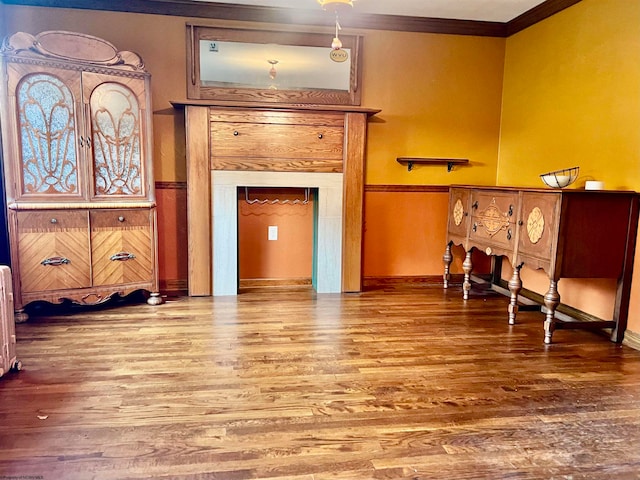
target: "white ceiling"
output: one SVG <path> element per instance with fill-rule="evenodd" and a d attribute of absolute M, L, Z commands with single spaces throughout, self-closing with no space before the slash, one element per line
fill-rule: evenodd
<path fill-rule="evenodd" d="M 354 0 L 354 10 L 359 13 L 396 15 L 435 18 L 501 22 L 508 22 L 538 5 L 544 2 L 544 0 Z M 320 9 L 317 0 L 199 0 L 204 2 L 248 5 L 268 7 L 306 9 Z"/>

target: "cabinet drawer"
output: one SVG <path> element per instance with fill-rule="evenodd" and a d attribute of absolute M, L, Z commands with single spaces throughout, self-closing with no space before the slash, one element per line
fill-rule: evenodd
<path fill-rule="evenodd" d="M 82 229 L 86 232 L 88 228 L 88 216 L 86 210 L 48 210 L 46 211 L 23 211 L 17 212 L 18 224 L 18 228 L 20 232 L 30 231 L 37 232 L 53 232 L 71 229 Z"/>
<path fill-rule="evenodd" d="M 19 273 L 21 288 L 24 293 L 90 287 L 90 253 L 88 223 L 88 214 L 86 210 L 79 211 L 59 211 L 17 212 Z"/>
<path fill-rule="evenodd" d="M 343 127 L 319 125 L 297 125 L 246 123 L 213 123 L 211 134 L 211 149 L 214 165 L 217 158 L 222 157 L 281 158 L 304 159 L 342 159 L 343 155 L 344 132 Z"/>
<path fill-rule="evenodd" d="M 515 222 L 515 218 L 517 213 L 518 197 L 518 192 L 494 191 L 473 190 L 472 195 L 472 215 L 478 217 L 484 218 L 488 222 L 492 219 L 501 221 L 505 220 L 509 222 Z"/>
<path fill-rule="evenodd" d="M 344 115 L 342 112 L 338 113 L 316 113 L 306 112 L 302 113 L 298 112 L 282 110 L 275 110 L 271 111 L 234 109 L 230 110 L 212 108 L 209 116 L 210 122 L 264 124 L 277 124 L 294 126 L 297 125 L 310 125 L 344 127 Z"/>
<path fill-rule="evenodd" d="M 153 266 L 155 261 L 153 220 L 151 209 L 135 209 L 123 210 L 91 210 L 91 250 L 93 281 L 93 286 L 99 286 L 119 284 L 146 283 L 153 281 Z"/>
<path fill-rule="evenodd" d="M 478 247 L 491 247 L 504 249 L 505 251 L 497 254 L 513 253 L 515 248 L 516 236 L 516 227 L 514 223 L 508 223 L 504 224 L 496 231 L 489 231 L 483 223 L 479 219 L 475 217 L 471 219 L 472 224 L 469 236 L 470 240 L 475 243 Z M 488 251 L 484 248 L 480 248 L 488 254 L 496 253 L 497 252 Z"/>
<path fill-rule="evenodd" d="M 91 224 L 92 230 L 99 229 L 105 229 L 141 227 L 148 227 L 150 224 L 150 211 L 147 209 L 142 209 L 128 210 L 123 209 L 119 210 L 92 210 L 90 214 Z"/>

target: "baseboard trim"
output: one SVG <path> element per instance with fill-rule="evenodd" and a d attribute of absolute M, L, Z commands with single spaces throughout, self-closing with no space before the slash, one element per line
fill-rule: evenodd
<path fill-rule="evenodd" d="M 389 286 L 414 285 L 443 286 L 443 275 L 430 275 L 428 276 L 372 276 L 363 278 L 363 288 L 377 288 Z M 463 280 L 463 274 L 452 274 L 450 280 L 450 285 L 461 285 Z"/>
<path fill-rule="evenodd" d="M 276 279 L 264 278 L 266 279 L 239 279 L 239 288 L 245 289 L 246 288 L 278 287 L 289 287 L 312 286 L 312 278 L 298 278 Z"/>
<path fill-rule="evenodd" d="M 640 333 L 633 332 L 626 329 L 623 341 L 623 345 L 627 346 L 636 350 L 640 350 Z"/>
<path fill-rule="evenodd" d="M 166 280 L 160 280 L 159 285 L 161 294 L 171 297 L 178 296 L 184 296 L 188 294 L 188 281 L 185 279 L 170 279 Z"/>

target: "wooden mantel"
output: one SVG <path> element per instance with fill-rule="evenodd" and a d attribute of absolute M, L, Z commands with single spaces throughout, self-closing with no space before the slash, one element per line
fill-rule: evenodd
<path fill-rule="evenodd" d="M 185 108 L 186 135 L 189 290 L 190 296 L 207 296 L 213 294 L 212 238 L 212 178 L 216 170 L 235 170 L 285 172 L 334 172 L 343 174 L 342 233 L 342 292 L 359 292 L 362 287 L 362 262 L 364 174 L 367 127 L 367 119 L 381 110 L 346 105 L 303 105 L 245 102 L 186 100 L 171 102 L 174 108 Z M 286 137 L 291 139 L 292 149 L 291 158 L 280 158 L 281 152 L 270 154 L 268 132 L 277 129 L 281 143 L 283 128 L 287 131 Z M 324 161 L 320 152 L 326 143 L 319 143 L 318 138 L 323 142 L 332 141 L 341 153 L 340 157 Z M 319 130 L 312 140 L 303 131 L 310 125 Z M 222 158 L 217 152 L 221 141 L 226 152 Z M 322 135 L 320 130 L 326 125 L 331 134 Z M 242 157 L 234 152 L 252 152 Z M 263 134 L 260 144 L 251 145 Z M 236 125 L 241 125 L 244 131 L 238 133 Z M 336 131 L 342 136 L 336 140 Z M 215 150 L 212 144 L 218 142 Z"/>

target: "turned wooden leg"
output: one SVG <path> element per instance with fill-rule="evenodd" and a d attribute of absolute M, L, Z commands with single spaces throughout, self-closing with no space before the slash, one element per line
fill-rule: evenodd
<path fill-rule="evenodd" d="M 453 258 L 451 251 L 452 242 L 449 242 L 446 246 L 444 256 L 443 254 L 444 271 L 443 278 L 444 284 L 444 288 L 447 289 L 449 285 L 450 275 L 450 266 L 452 262 Z"/>
<path fill-rule="evenodd" d="M 512 279 L 508 282 L 508 286 L 510 293 L 510 303 L 508 309 L 508 321 L 509 325 L 514 325 L 516 322 L 516 316 L 518 311 L 517 300 L 518 295 L 522 288 L 522 283 L 520 275 L 520 271 L 524 263 L 521 263 L 514 268 Z"/>
<path fill-rule="evenodd" d="M 472 271 L 473 267 L 471 256 L 471 249 L 466 252 L 465 259 L 462 266 L 464 274 L 463 289 L 463 299 L 468 300 L 471 287 L 470 275 Z"/>
<path fill-rule="evenodd" d="M 544 341 L 545 344 L 552 344 L 552 336 L 555 329 L 555 321 L 554 317 L 556 308 L 560 303 L 560 296 L 557 290 L 557 280 L 551 280 L 550 283 L 549 290 L 544 297 L 544 302 L 546 309 L 547 307 L 546 319 L 544 323 L 545 336 Z"/>

